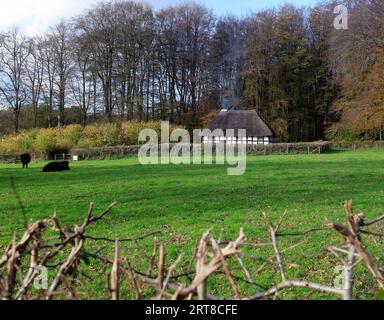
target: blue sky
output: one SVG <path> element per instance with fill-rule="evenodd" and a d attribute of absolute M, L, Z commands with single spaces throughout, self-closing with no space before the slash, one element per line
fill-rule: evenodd
<path fill-rule="evenodd" d="M 84 10 L 101 1 L 99 0 L 0 0 L 0 31 L 14 26 L 18 26 L 25 32 L 30 35 L 40 34 L 46 31 L 49 26 L 53 25 L 63 18 L 68 18 L 78 14 Z M 281 5 L 285 3 L 291 3 L 299 6 L 316 4 L 317 0 L 195 0 L 204 4 L 213 10 L 216 15 L 234 14 L 242 17 L 248 13 L 258 11 L 262 9 Z M 143 0 L 144 2 L 151 3 L 155 9 L 181 3 L 188 1 L 184 0 Z"/>
<path fill-rule="evenodd" d="M 258 11 L 263 9 L 281 5 L 288 3 L 294 4 L 300 6 L 309 6 L 317 3 L 317 0 L 203 0 L 195 2 L 200 2 L 205 4 L 208 7 L 212 8 L 217 15 L 223 15 L 228 13 L 240 16 L 247 14 L 249 12 Z M 183 1 L 175 0 L 155 0 L 151 1 L 155 7 L 167 5 L 168 4 L 183 3 Z"/>

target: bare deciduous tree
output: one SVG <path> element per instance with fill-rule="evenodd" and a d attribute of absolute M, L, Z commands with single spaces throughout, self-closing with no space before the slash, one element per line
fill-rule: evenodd
<path fill-rule="evenodd" d="M 65 112 L 66 92 L 71 70 L 73 63 L 73 59 L 71 49 L 72 38 L 71 35 L 71 25 L 63 21 L 56 26 L 53 30 L 51 36 L 51 45 L 53 46 L 54 58 L 54 62 L 56 66 L 57 74 L 58 101 L 59 117 L 59 125 L 65 125 Z"/>
<path fill-rule="evenodd" d="M 32 38 L 31 41 L 31 54 L 27 64 L 26 70 L 28 79 L 29 98 L 28 100 L 31 105 L 33 113 L 33 127 L 37 128 L 37 117 L 38 107 L 40 102 L 42 90 L 44 71 L 44 64 L 42 52 L 42 40 L 39 38 Z"/>
<path fill-rule="evenodd" d="M 28 95 L 25 74 L 28 58 L 30 54 L 30 43 L 27 38 L 20 33 L 18 29 L 13 29 L 1 36 L 0 71 L 0 90 L 5 101 L 8 107 L 12 108 L 14 115 L 14 124 L 15 132 L 19 132 L 19 118 L 21 110 L 25 103 Z"/>

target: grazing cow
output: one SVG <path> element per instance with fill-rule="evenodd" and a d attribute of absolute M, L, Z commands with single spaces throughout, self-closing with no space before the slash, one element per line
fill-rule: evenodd
<path fill-rule="evenodd" d="M 43 168 L 43 172 L 59 172 L 63 171 L 70 170 L 68 161 L 64 161 L 62 162 L 53 162 L 49 163 Z"/>
<path fill-rule="evenodd" d="M 23 168 L 28 168 L 29 163 L 31 162 L 31 158 L 30 154 L 22 154 L 21 156 L 20 154 L 20 159 L 23 166 Z"/>

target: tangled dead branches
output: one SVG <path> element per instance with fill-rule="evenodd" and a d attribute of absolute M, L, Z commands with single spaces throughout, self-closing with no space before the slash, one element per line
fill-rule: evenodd
<path fill-rule="evenodd" d="M 353 214 L 351 200 L 345 204 L 346 224 L 342 224 L 326 221 L 326 226 L 342 236 L 344 242 L 341 246 L 327 248 L 342 262 L 344 267 L 342 287 L 331 286 L 299 279 L 291 279 L 287 276 L 285 264 L 279 247 L 278 238 L 291 235 L 298 236 L 321 230 L 315 229 L 301 233 L 278 233 L 285 215 L 275 225 L 265 212 L 263 216 L 272 242 L 259 246 L 272 246 L 275 255 L 264 261 L 261 268 L 269 263 L 277 267 L 280 277 L 280 282 L 268 288 L 262 288 L 253 281 L 252 274 L 244 263 L 241 248 L 245 243 L 246 238 L 242 229 L 234 241 L 223 242 L 214 238 L 209 230 L 205 233 L 197 244 L 191 261 L 181 275 L 174 274 L 183 259 L 181 254 L 170 266 L 166 265 L 165 245 L 159 245 L 155 238 L 151 255 L 148 260 L 148 268 L 146 272 L 140 271 L 133 268 L 127 256 L 123 257 L 121 253 L 121 242 L 138 241 L 152 236 L 158 232 L 152 233 L 135 238 L 129 238 L 117 240 L 89 236 L 86 231 L 90 225 L 103 219 L 117 203 L 115 202 L 98 215 L 94 215 L 94 207 L 92 202 L 83 222 L 71 229 L 62 227 L 56 214 L 50 219 L 29 223 L 21 239 L 14 239 L 6 248 L 0 260 L 0 295 L 5 300 L 21 300 L 43 298 L 48 300 L 58 297 L 72 299 L 80 299 L 70 279 L 77 277 L 78 269 L 85 252 L 90 257 L 109 269 L 107 284 L 110 294 L 109 298 L 116 300 L 123 298 L 121 287 L 122 281 L 128 281 L 137 299 L 142 298 L 144 287 L 151 287 L 156 293 L 152 299 L 188 299 L 215 300 L 232 299 L 259 300 L 274 296 L 284 289 L 291 288 L 303 288 L 335 295 L 346 300 L 353 299 L 355 267 L 359 262 L 363 262 L 367 269 L 373 276 L 379 288 L 384 289 L 384 271 L 379 262 L 366 248 L 362 241 L 363 234 L 381 235 L 365 229 L 384 220 L 384 215 L 370 221 L 366 221 L 363 214 Z M 233 290 L 233 296 L 227 297 L 213 296 L 208 289 L 208 279 L 217 274 L 224 275 Z M 85 250 L 85 243 L 90 240 L 95 241 L 115 242 L 113 257 L 99 254 L 101 250 L 92 253 Z M 40 275 L 42 268 L 49 268 L 52 273 L 52 281 L 37 294 L 32 294 L 34 282 Z M 252 285 L 255 294 L 249 296 L 243 295 L 239 285 L 240 280 Z M 234 276 L 230 268 L 236 262 L 245 275 L 244 279 Z M 53 230 L 56 236 L 48 238 L 49 230 Z M 190 280 L 181 282 L 180 278 Z M 157 270 L 154 276 L 153 269 Z"/>

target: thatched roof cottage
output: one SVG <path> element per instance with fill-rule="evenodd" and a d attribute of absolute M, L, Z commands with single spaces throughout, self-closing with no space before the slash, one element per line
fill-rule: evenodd
<path fill-rule="evenodd" d="M 229 143 L 265 144 L 269 144 L 273 142 L 275 135 L 273 131 L 258 114 L 255 110 L 222 110 L 209 124 L 207 128 L 212 131 L 219 129 L 223 130 L 225 136 L 227 128 L 228 129 L 234 129 L 234 136 L 228 137 L 227 136 L 219 137 L 215 137 L 203 136 L 203 143 L 209 143 L 223 141 Z M 246 136 L 240 139 L 238 130 L 245 129 L 246 131 Z"/>

